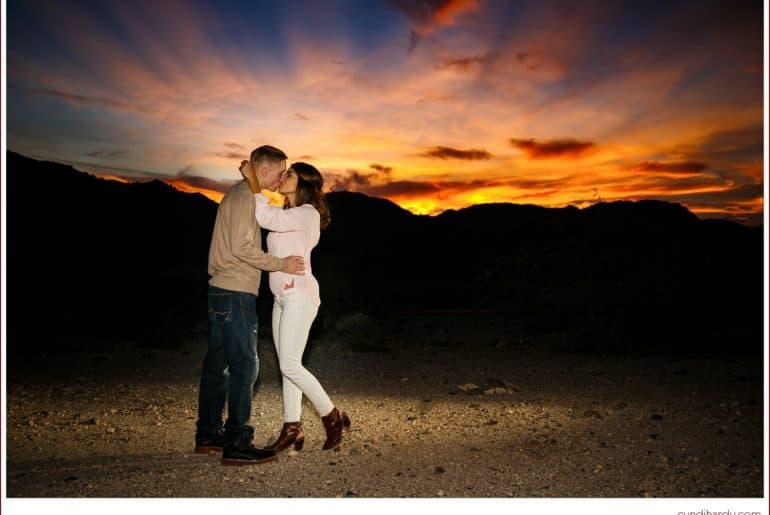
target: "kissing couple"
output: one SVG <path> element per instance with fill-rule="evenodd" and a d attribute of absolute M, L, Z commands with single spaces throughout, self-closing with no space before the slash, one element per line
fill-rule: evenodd
<path fill-rule="evenodd" d="M 201 372 L 195 442 L 195 453 L 222 452 L 221 462 L 225 465 L 245 465 L 263 463 L 276 459 L 277 453 L 292 445 L 301 451 L 306 437 L 301 424 L 302 395 L 306 395 L 322 419 L 326 434 L 322 449 L 333 449 L 341 443 L 343 427 L 350 427 L 350 417 L 337 409 L 315 376 L 302 365 L 302 356 L 321 301 L 319 285 L 312 272 L 311 253 L 331 219 L 323 191 L 323 177 L 315 167 L 303 162 L 296 162 L 286 169 L 287 155 L 277 148 L 265 144 L 253 150 L 249 160 L 242 161 L 239 169 L 243 178 L 226 192 L 218 208 L 209 253 L 208 317 L 209 321 L 208 346 Z M 269 286 L 274 298 L 272 316 L 272 334 L 282 377 L 283 423 L 279 436 L 268 446 L 260 448 L 253 445 L 254 429 L 249 424 L 253 389 L 260 367 L 257 353 L 258 325 L 256 304 L 262 270 L 269 272 Z M 269 230 L 266 253 L 262 248 L 261 227 Z M 272 192 L 279 192 L 284 199 L 279 205 L 274 205 Z M 222 422 L 226 400 L 228 417 Z"/>

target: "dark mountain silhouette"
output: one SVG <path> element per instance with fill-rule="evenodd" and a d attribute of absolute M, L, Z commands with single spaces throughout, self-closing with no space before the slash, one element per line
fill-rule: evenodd
<path fill-rule="evenodd" d="M 201 307 L 200 298 L 205 297 L 206 265 L 209 241 L 217 205 L 200 194 L 184 194 L 159 181 L 129 184 L 103 180 L 60 164 L 35 161 L 9 151 L 7 155 L 7 255 L 9 348 L 31 346 L 45 349 L 63 347 L 86 348 L 107 340 L 112 341 L 130 338 L 160 344 L 167 338 L 179 338 L 184 332 L 173 324 L 206 316 L 205 305 Z"/>
<path fill-rule="evenodd" d="M 763 314 L 762 261 L 762 227 L 751 228 L 723 220 L 701 220 L 680 205 L 657 201 L 599 203 L 582 211 L 572 207 L 557 209 L 526 205 L 496 204 L 474 206 L 433 217 L 404 217 L 393 223 L 374 209 L 350 212 L 349 194 L 329 195 L 333 221 L 319 248 L 320 284 L 335 284 L 344 276 L 345 291 L 337 290 L 340 312 L 361 307 L 371 310 L 427 307 L 435 309 L 474 308 L 499 312 L 520 321 L 525 333 L 562 332 L 566 346 L 582 349 L 741 350 L 761 351 Z M 334 263 L 344 256 L 351 261 Z"/>
<path fill-rule="evenodd" d="M 480 310 L 513 319 L 520 330 L 531 335 L 560 334 L 565 347 L 583 350 L 744 351 L 762 352 L 763 265 L 762 230 L 722 220 L 701 220 L 680 205 L 656 201 L 599 203 L 582 211 L 573 207 L 557 209 L 528 205 L 492 204 L 447 211 L 436 217 L 416 216 L 386 200 L 344 191 L 327 195 L 333 220 L 313 255 L 313 267 L 321 285 L 323 302 L 318 324 L 321 331 L 342 314 L 360 311 L 386 316 L 397 311 L 446 310 L 448 316 L 465 316 L 456 312 Z M 103 180 L 59 164 L 35 161 L 9 151 L 7 160 L 8 294 L 9 350 L 39 352 L 60 348 L 84 348 L 129 337 L 153 345 L 178 345 L 193 327 L 205 326 L 208 247 L 217 205 L 202 195 L 182 193 L 163 183 L 127 184 Z M 270 295 L 264 280 L 260 302 L 261 324 L 269 323 Z"/>

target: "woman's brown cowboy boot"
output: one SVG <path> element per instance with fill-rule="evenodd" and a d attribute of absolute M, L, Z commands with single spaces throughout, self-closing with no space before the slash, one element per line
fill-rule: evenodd
<path fill-rule="evenodd" d="M 351 423 L 349 418 L 345 412 L 340 413 L 336 407 L 327 415 L 321 417 L 326 431 L 327 439 L 321 449 L 326 450 L 331 449 L 339 445 L 342 439 L 342 433 L 343 427 L 350 427 Z"/>
<path fill-rule="evenodd" d="M 273 443 L 265 447 L 264 450 L 279 452 L 289 447 L 293 443 L 296 451 L 300 451 L 304 445 L 305 435 L 299 422 L 292 422 L 288 423 L 284 423 L 279 436 Z"/>

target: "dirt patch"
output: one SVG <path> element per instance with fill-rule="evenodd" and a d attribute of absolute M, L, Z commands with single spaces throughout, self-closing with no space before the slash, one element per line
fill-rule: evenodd
<path fill-rule="evenodd" d="M 147 350 L 127 344 L 97 353 L 48 358 L 45 373 L 36 373 L 30 363 L 14 364 L 7 386 L 7 497 L 690 497 L 763 497 L 763 401 L 761 364 L 736 358 L 581 355 L 538 349 L 534 337 L 527 346 L 469 330 L 483 325 L 466 318 L 442 325 L 433 339 L 431 326 L 372 334 L 364 348 L 333 332 L 314 342 L 305 362 L 325 386 L 333 401 L 351 416 L 352 426 L 338 451 L 321 451 L 324 435 L 319 417 L 306 401 L 302 418 L 308 439 L 302 452 L 283 453 L 276 462 L 257 466 L 222 467 L 217 457 L 193 454 L 199 371 L 206 345 L 204 337 L 189 341 L 178 350 Z M 274 437 L 281 425 L 280 379 L 268 333 L 260 340 L 261 374 L 252 406 L 257 445 Z M 380 346 L 389 352 L 371 352 Z"/>

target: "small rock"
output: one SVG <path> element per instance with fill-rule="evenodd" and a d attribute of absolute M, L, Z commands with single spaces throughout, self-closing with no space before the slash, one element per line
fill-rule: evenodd
<path fill-rule="evenodd" d="M 464 393 L 468 393 L 476 390 L 480 390 L 479 386 L 472 383 L 465 383 L 467 384 L 458 385 L 458 389 Z"/>
<path fill-rule="evenodd" d="M 585 410 L 583 414 L 583 416 L 587 418 L 589 417 L 593 417 L 598 419 L 602 419 L 604 417 L 596 410 L 591 409 L 593 410 Z"/>
<path fill-rule="evenodd" d="M 436 466 L 433 471 L 437 474 L 443 474 L 445 471 L 444 467 L 440 466 Z"/>
<path fill-rule="evenodd" d="M 491 388 L 498 387 L 502 387 L 507 386 L 505 382 L 499 379 L 495 378 L 487 378 L 485 381 L 486 386 Z"/>
<path fill-rule="evenodd" d="M 110 427 L 106 429 L 106 433 L 110 434 L 114 434 L 116 432 L 116 428 L 112 427 Z"/>
<path fill-rule="evenodd" d="M 439 490 L 436 495 L 438 496 L 436 497 L 443 497 L 445 496 L 445 492 L 443 490 Z"/>
<path fill-rule="evenodd" d="M 498 421 L 494 419 L 490 419 L 485 422 L 485 425 L 495 425 L 499 422 Z"/>

